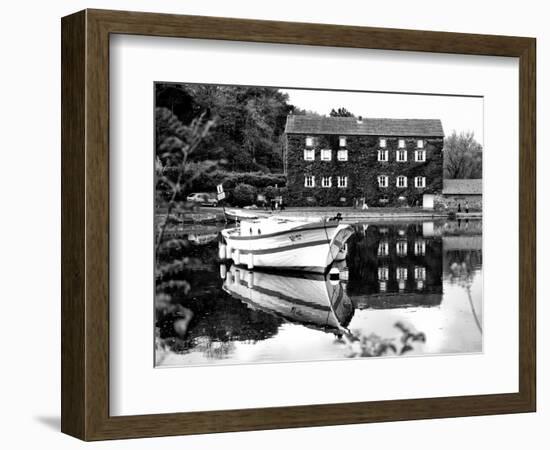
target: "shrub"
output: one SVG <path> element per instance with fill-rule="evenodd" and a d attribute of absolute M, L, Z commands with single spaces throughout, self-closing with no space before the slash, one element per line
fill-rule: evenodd
<path fill-rule="evenodd" d="M 235 188 L 233 192 L 233 201 L 235 205 L 240 206 L 245 206 L 253 204 L 256 201 L 257 191 L 255 187 L 251 185 L 243 183 L 239 183 Z"/>

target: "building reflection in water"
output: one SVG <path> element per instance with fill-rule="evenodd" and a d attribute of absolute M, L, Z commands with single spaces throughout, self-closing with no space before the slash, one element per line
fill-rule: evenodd
<path fill-rule="evenodd" d="M 392 308 L 410 306 L 431 306 L 440 304 L 442 300 L 442 236 L 434 230 L 433 224 L 382 224 L 370 225 L 365 229 L 358 229 L 348 244 L 347 262 L 349 273 L 348 292 L 356 308 L 362 309 L 371 308 Z"/>
<path fill-rule="evenodd" d="M 452 222 L 382 223 L 356 225 L 354 233 L 347 243 L 347 258 L 335 264 L 340 278 L 333 279 L 328 275 L 255 271 L 240 267 L 213 264 L 211 270 L 194 272 L 196 281 L 190 296 L 181 302 L 195 314 L 184 337 L 175 335 L 170 316 L 158 325 L 172 352 L 181 355 L 195 355 L 184 360 L 189 364 L 213 361 L 245 362 L 302 359 L 327 359 L 345 356 L 379 356 L 387 354 L 421 353 L 469 352 L 481 350 L 481 295 L 474 292 L 480 282 L 481 264 L 481 225 Z M 334 343 L 343 343 L 346 351 L 338 350 Z M 308 333 L 318 333 L 315 338 Z M 473 325 L 477 336 L 471 331 Z"/>

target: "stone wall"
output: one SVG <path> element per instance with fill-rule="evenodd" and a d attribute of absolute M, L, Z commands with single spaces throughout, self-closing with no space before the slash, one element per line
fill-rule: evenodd
<path fill-rule="evenodd" d="M 458 211 L 458 205 L 460 204 L 463 213 L 467 201 L 468 207 L 470 212 L 477 211 L 482 211 L 482 195 L 444 194 L 436 196 L 435 203 L 436 208 L 454 211 Z"/>
<path fill-rule="evenodd" d="M 386 138 L 389 161 L 385 162 L 378 162 L 379 136 L 347 136 L 348 161 L 337 161 L 337 152 L 339 148 L 339 135 L 316 135 L 314 141 L 315 161 L 304 161 L 305 134 L 291 134 L 286 136 L 286 156 L 288 199 L 288 204 L 296 206 L 318 205 L 323 206 L 352 205 L 355 198 L 365 197 L 368 206 L 381 206 L 422 205 L 422 194 L 440 194 L 442 189 L 443 156 L 442 158 L 443 138 L 423 138 L 426 155 L 426 162 L 414 162 L 417 138 L 406 138 L 407 162 L 396 162 L 396 152 L 398 145 L 398 138 Z M 426 188 L 414 188 L 414 179 L 417 175 L 426 177 Z M 387 188 L 378 188 L 378 175 L 389 175 L 389 183 Z M 306 174 L 315 176 L 316 186 L 312 188 L 303 186 Z M 321 149 L 332 149 L 332 161 L 321 161 Z M 348 188 L 337 188 L 337 176 L 348 176 Z M 407 188 L 396 187 L 396 178 L 399 174 L 407 177 Z M 322 176 L 332 176 L 332 187 L 328 188 L 321 187 Z"/>

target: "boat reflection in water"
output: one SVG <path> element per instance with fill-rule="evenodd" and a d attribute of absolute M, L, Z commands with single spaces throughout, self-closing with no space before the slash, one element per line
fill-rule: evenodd
<path fill-rule="evenodd" d="M 266 312 L 288 322 L 331 333 L 340 336 L 348 332 L 347 327 L 354 313 L 354 306 L 346 293 L 344 284 L 337 280 L 331 279 L 331 275 L 297 273 L 286 274 L 244 270 L 233 265 L 226 272 L 226 265 L 221 265 L 220 270 L 225 279 L 223 289 L 234 297 L 239 299 L 251 309 Z"/>
<path fill-rule="evenodd" d="M 353 224 L 352 233 L 333 264 L 323 273 L 311 273 L 273 270 L 236 264 L 232 261 L 213 261 L 208 270 L 205 264 L 193 273 L 194 283 L 189 295 L 180 302 L 194 313 L 185 336 L 175 336 L 170 318 L 160 325 L 161 335 L 171 347 L 163 356 L 162 365 L 224 364 L 318 360 L 357 357 L 473 353 L 482 351 L 482 264 L 480 223 L 443 222 Z M 209 243 L 209 251 L 215 253 L 217 244 Z"/>

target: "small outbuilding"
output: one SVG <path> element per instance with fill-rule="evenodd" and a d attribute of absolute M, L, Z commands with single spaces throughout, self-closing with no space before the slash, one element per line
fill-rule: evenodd
<path fill-rule="evenodd" d="M 470 211 L 482 211 L 482 179 L 444 179 L 443 181 L 442 202 L 445 209 L 465 211 L 466 207 Z"/>

